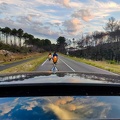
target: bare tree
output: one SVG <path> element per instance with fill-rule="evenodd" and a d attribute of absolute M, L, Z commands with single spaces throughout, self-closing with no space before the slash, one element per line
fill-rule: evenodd
<path fill-rule="evenodd" d="M 110 17 L 112 18 L 109 18 L 109 20 L 105 27 L 103 28 L 107 31 L 112 32 L 116 30 L 117 22 L 114 17 Z"/>

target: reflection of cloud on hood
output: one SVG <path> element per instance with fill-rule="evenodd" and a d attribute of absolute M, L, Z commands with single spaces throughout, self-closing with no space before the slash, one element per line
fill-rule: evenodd
<path fill-rule="evenodd" d="M 13 102 L 13 103 L 17 103 L 19 99 L 20 98 L 15 98 Z"/>
<path fill-rule="evenodd" d="M 70 78 L 69 81 L 71 83 L 80 83 L 80 79 L 72 78 Z"/>
<path fill-rule="evenodd" d="M 30 110 L 31 110 L 38 105 L 38 102 L 34 101 L 30 102 L 27 102 L 27 105 L 22 106 L 21 109 L 25 109 L 29 111 Z"/>
<path fill-rule="evenodd" d="M 1 111 L 2 111 L 0 114 L 0 116 L 4 115 L 9 112 L 15 107 L 13 106 L 11 106 L 7 104 L 6 104 L 2 107 Z"/>
<path fill-rule="evenodd" d="M 72 119 L 79 119 L 79 117 L 74 113 L 59 107 L 59 106 L 53 104 L 49 104 L 47 107 L 51 110 L 57 115 L 59 119 L 67 119 L 65 120 Z"/>
<path fill-rule="evenodd" d="M 77 106 L 76 108 L 76 105 L 73 104 L 69 104 L 68 107 L 69 110 L 72 111 L 76 110 Z"/>
<path fill-rule="evenodd" d="M 87 118 L 85 119 L 90 118 L 106 118 L 106 116 L 108 112 L 110 109 L 110 108 L 109 104 L 97 101 L 98 100 L 92 97 L 77 98 L 71 97 L 65 97 L 59 98 L 58 96 L 58 101 L 57 99 L 55 103 L 55 101 L 47 104 L 46 107 L 47 110 L 45 111 L 49 111 L 49 110 L 53 111 L 54 114 L 60 119 L 82 119 Z M 56 97 L 54 98 L 55 100 L 56 98 Z M 51 98 L 53 99 L 53 97 Z"/>
<path fill-rule="evenodd" d="M 37 107 L 41 107 L 42 109 L 45 113 L 45 115 L 49 114 L 49 111 L 54 113 L 59 119 L 94 119 L 106 118 L 107 115 L 110 110 L 111 106 L 107 103 L 102 102 L 100 101 L 95 97 L 37 97 L 29 98 L 25 97 L 27 98 L 17 98 L 12 101 L 11 100 L 7 102 L 3 103 L 0 104 L 0 114 L 1 116 L 7 114 L 7 112 L 9 117 L 12 114 L 10 113 L 16 112 L 16 109 L 19 110 L 18 108 L 14 109 L 18 104 L 19 107 L 19 105 L 21 106 L 20 110 L 27 110 L 29 111 L 34 109 L 32 108 Z M 14 110 L 14 111 L 11 110 L 15 109 Z M 52 115 L 51 112 L 50 114 Z M 31 111 L 33 112 L 35 111 Z"/>
<path fill-rule="evenodd" d="M 71 97 L 64 97 L 60 99 L 59 99 L 54 103 L 57 105 L 63 104 L 61 105 L 63 105 L 67 103 L 68 102 L 70 102 L 75 98 Z"/>
<path fill-rule="evenodd" d="M 5 104 L 0 105 L 1 107 L 0 108 L 0 112 L 1 110 L 0 116 L 2 116 L 8 113 L 13 109 L 14 109 L 18 102 L 19 98 L 14 99 L 12 102 L 3 103 Z"/>

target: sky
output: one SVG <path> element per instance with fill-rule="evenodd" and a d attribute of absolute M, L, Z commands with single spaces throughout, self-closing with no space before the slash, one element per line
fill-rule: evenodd
<path fill-rule="evenodd" d="M 104 31 L 103 27 L 104 27 L 110 17 L 113 17 L 117 19 L 115 20 L 120 20 L 120 0 L 0 0 L 0 26 L 2 27 L 6 27 L 14 28 L 18 29 L 21 28 L 26 32 L 32 34 L 36 37 L 41 38 L 45 38 L 49 39 L 53 42 L 56 42 L 56 40 L 59 36 L 63 36 L 67 39 L 74 39 L 72 38 L 79 39 L 82 35 L 86 34 L 90 34 L 95 31 Z"/>

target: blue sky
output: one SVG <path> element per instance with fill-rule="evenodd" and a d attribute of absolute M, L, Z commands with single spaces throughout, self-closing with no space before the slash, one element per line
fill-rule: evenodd
<path fill-rule="evenodd" d="M 78 39 L 80 38 L 82 34 L 86 33 L 90 34 L 95 31 L 103 31 L 103 27 L 111 16 L 116 18 L 116 20 L 120 20 L 120 1 L 118 0 L 0 0 L 0 25 L 1 27 L 5 27 L 7 26 L 11 28 L 22 28 L 24 31 L 34 35 L 36 37 L 43 38 L 47 38 L 55 42 L 56 40 L 59 36 L 63 36 L 67 38 L 67 39 L 71 39 L 73 38 Z"/>

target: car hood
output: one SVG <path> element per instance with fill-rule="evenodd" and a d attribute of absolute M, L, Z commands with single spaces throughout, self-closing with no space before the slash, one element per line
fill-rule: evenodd
<path fill-rule="evenodd" d="M 59 96 L 59 92 L 57 96 L 36 96 L 32 97 L 28 96 L 16 97 L 5 97 L 0 98 L 0 119 L 21 119 L 19 120 L 28 119 L 61 119 L 59 120 L 68 119 L 80 119 L 84 120 L 93 119 L 116 119 L 120 118 L 120 97 L 118 96 L 83 96 L 79 95 L 75 96 L 74 95 L 70 96 Z M 26 73 L 22 73 L 8 74 L 0 75 L 0 82 L 1 86 L 5 86 L 1 84 L 18 84 L 39 83 L 88 83 L 111 84 L 116 83 L 114 84 L 119 84 L 120 80 L 120 76 L 107 75 L 86 73 L 82 73 L 76 72 L 77 73 L 67 72 L 59 72 L 54 74 L 49 72 L 30 72 Z M 9 90 L 13 91 L 10 89 L 6 88 L 6 94 Z M 33 90 L 35 95 L 37 92 L 35 92 L 35 86 Z M 20 90 L 17 94 L 21 93 L 21 88 L 18 90 Z M 47 88 L 47 91 L 50 92 L 50 89 Z M 27 86 L 21 85 L 25 88 Z M 44 93 L 46 91 L 42 91 L 41 94 L 42 92 Z M 39 90 L 38 92 L 40 92 L 40 88 Z M 0 92 L 4 92 L 4 90 L 2 91 Z M 99 90 L 103 90 L 103 87 L 102 89 Z M 26 93 L 29 94 L 29 92 Z M 13 93 L 15 92 L 14 90 Z"/>
<path fill-rule="evenodd" d="M 55 73 L 49 72 L 27 72 L 25 73 L 19 73 L 5 74 L 1 74 L 0 77 L 0 84 L 23 84 L 28 83 L 26 84 L 31 83 L 95 83 L 104 84 L 102 83 L 107 84 L 119 84 L 120 82 L 120 76 L 118 75 L 110 75 L 93 73 L 89 73 L 73 72 L 59 72 Z"/>

